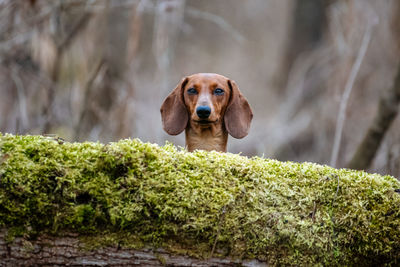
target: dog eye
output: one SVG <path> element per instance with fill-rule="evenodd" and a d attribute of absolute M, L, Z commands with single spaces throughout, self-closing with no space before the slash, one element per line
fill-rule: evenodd
<path fill-rule="evenodd" d="M 224 90 L 220 88 L 216 88 L 214 91 L 214 94 L 217 95 L 223 95 L 224 94 Z"/>
<path fill-rule="evenodd" d="M 197 90 L 193 88 L 189 88 L 187 91 L 188 94 L 191 95 L 196 95 L 197 94 Z"/>

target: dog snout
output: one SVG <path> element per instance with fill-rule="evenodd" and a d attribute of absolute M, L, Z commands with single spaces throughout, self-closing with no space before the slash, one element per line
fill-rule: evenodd
<path fill-rule="evenodd" d="M 208 106 L 199 106 L 198 108 L 197 106 L 196 112 L 197 116 L 201 119 L 206 119 L 210 116 L 211 112 L 211 108 Z"/>

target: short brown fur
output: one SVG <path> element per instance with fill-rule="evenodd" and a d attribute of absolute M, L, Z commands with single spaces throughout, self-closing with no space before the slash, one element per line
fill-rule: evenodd
<path fill-rule="evenodd" d="M 228 133 L 235 138 L 244 138 L 248 133 L 253 115 L 250 107 L 247 101 L 238 88 L 235 82 L 221 75 L 209 73 L 199 73 L 183 78 L 177 86 L 167 97 L 164 101 L 161 107 L 161 111 L 163 127 L 166 132 L 171 135 L 176 135 L 185 130 L 186 144 L 188 151 L 192 151 L 199 149 L 210 151 L 212 150 L 226 152 Z M 207 119 L 201 119 L 195 111 L 200 106 L 206 106 L 211 109 L 211 113 Z M 219 95 L 214 92 L 218 88 L 223 89 L 223 94 Z M 187 89 L 194 89 L 197 94 L 190 94 Z"/>

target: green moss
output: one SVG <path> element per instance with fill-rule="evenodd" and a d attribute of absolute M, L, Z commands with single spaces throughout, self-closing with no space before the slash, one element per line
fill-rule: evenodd
<path fill-rule="evenodd" d="M 272 264 L 297 265 L 400 264 L 400 195 L 395 190 L 400 188 L 400 183 L 393 177 L 343 169 L 336 169 L 311 163 L 282 162 L 256 157 L 250 159 L 239 155 L 224 153 L 199 151 L 192 153 L 180 150 L 169 144 L 162 147 L 137 140 L 123 140 L 105 145 L 98 143 L 70 143 L 47 137 L 0 135 L 0 226 L 9 229 L 10 235 L 35 235 L 45 232 L 56 233 L 67 231 L 79 232 L 89 247 L 116 245 L 124 247 L 162 246 L 173 251 L 208 258 L 215 244 L 214 255 L 244 258 L 257 258 Z"/>

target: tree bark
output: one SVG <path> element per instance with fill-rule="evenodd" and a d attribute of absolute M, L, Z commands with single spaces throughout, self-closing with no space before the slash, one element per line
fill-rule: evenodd
<path fill-rule="evenodd" d="M 244 261 L 227 258 L 221 258 L 199 259 L 183 255 L 177 255 L 160 248 L 154 249 L 149 248 L 137 250 L 135 249 L 123 249 L 116 247 L 108 247 L 90 251 L 84 249 L 84 244 L 79 240 L 79 236 L 75 234 L 70 234 L 64 237 L 42 236 L 33 241 L 22 238 L 17 238 L 11 243 L 6 242 L 6 231 L 0 232 L 0 266 L 63 266 L 67 265 L 72 266 L 205 266 L 266 266 L 266 264 L 256 260 L 248 260 Z"/>
<path fill-rule="evenodd" d="M 378 110 L 366 134 L 349 163 L 347 167 L 353 169 L 368 169 L 386 133 L 397 115 L 400 101 L 400 65 L 399 63 L 396 76 L 392 88 L 382 94 L 379 103 Z"/>

